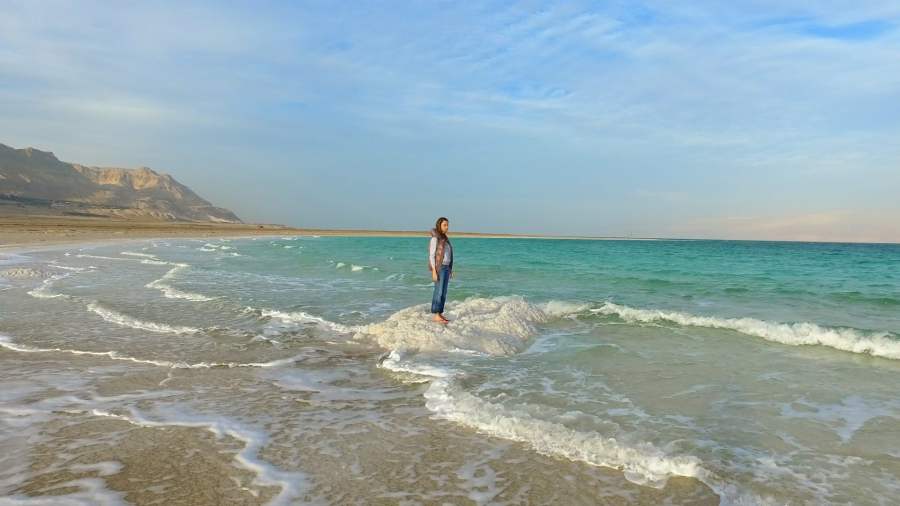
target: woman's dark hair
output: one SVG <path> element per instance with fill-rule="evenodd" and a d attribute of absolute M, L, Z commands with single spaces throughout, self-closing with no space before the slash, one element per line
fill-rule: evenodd
<path fill-rule="evenodd" d="M 441 227 L 442 222 L 450 222 L 446 217 L 441 217 L 436 220 L 434 230 L 435 234 L 438 238 L 442 240 L 446 240 L 448 236 L 442 232 Z"/>

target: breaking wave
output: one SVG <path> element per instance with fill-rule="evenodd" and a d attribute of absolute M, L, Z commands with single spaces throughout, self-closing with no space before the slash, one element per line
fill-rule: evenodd
<path fill-rule="evenodd" d="M 94 269 L 92 267 L 78 267 L 62 265 L 52 263 L 47 265 L 48 266 L 69 271 L 78 272 L 82 272 Z"/>
<path fill-rule="evenodd" d="M 97 255 L 87 254 L 78 254 L 74 256 L 77 258 L 86 258 L 106 260 L 127 261 L 134 261 L 137 259 L 129 258 L 113 257 Z"/>
<path fill-rule="evenodd" d="M 166 298 L 181 299 L 199 302 L 215 300 L 215 298 L 200 294 L 177 289 L 164 282 L 170 279 L 178 272 L 189 267 L 189 264 L 164 262 L 153 262 L 174 266 L 160 278 L 146 284 L 145 287 L 160 290 Z"/>
<path fill-rule="evenodd" d="M 174 361 L 143 359 L 123 355 L 115 351 L 109 351 L 101 352 L 59 348 L 38 348 L 15 343 L 7 336 L 0 335 L 0 347 L 13 351 L 24 353 L 61 353 L 75 355 L 105 357 L 109 359 L 151 365 L 168 368 L 185 369 L 239 368 L 273 368 L 292 364 L 309 357 L 305 353 L 281 359 L 277 359 L 266 362 L 205 362 L 189 363 L 181 361 Z"/>
<path fill-rule="evenodd" d="M 234 248 L 226 245 L 206 243 L 204 245 L 196 249 L 200 251 L 209 252 L 222 251 L 231 250 Z"/>
<path fill-rule="evenodd" d="M 141 257 L 150 259 L 157 260 L 157 257 L 155 255 L 144 253 L 134 252 L 128 251 L 124 251 L 120 253 L 121 255 L 132 256 Z"/>
<path fill-rule="evenodd" d="M 200 332 L 202 329 L 185 326 L 173 326 L 161 323 L 146 321 L 129 316 L 110 309 L 95 301 L 87 305 L 88 310 L 92 311 L 108 322 L 127 327 L 161 333 L 190 334 Z"/>
<path fill-rule="evenodd" d="M 886 332 L 867 332 L 850 328 L 830 328 L 807 322 L 795 323 L 784 323 L 770 322 L 753 318 L 724 318 L 709 316 L 699 316 L 681 312 L 634 308 L 607 302 L 600 307 L 589 310 L 594 313 L 617 316 L 626 322 L 635 323 L 669 322 L 681 325 L 733 330 L 770 341 L 793 346 L 820 345 L 843 351 L 891 359 L 900 359 L 900 341 L 893 334 Z"/>
<path fill-rule="evenodd" d="M 704 479 L 710 474 L 695 456 L 670 456 L 650 443 L 629 445 L 593 432 L 579 432 L 560 424 L 535 418 L 527 414 L 506 409 L 465 391 L 458 382 L 461 373 L 403 360 L 402 355 L 394 350 L 381 362 L 380 367 L 397 372 L 416 374 L 429 377 L 430 385 L 424 394 L 427 408 L 438 417 L 456 422 L 494 436 L 525 443 L 541 453 L 604 467 L 620 469 L 628 480 L 638 484 L 662 488 L 670 476 L 683 476 Z"/>
<path fill-rule="evenodd" d="M 70 276 L 72 274 L 67 272 L 67 273 L 57 275 L 53 275 L 43 280 L 41 284 L 35 288 L 27 292 L 27 294 L 35 298 L 47 299 L 56 298 L 70 298 L 70 296 L 64 294 L 51 292 L 49 289 L 53 283 L 59 280 Z"/>
<path fill-rule="evenodd" d="M 273 318 L 288 323 L 314 323 L 338 332 L 343 333 L 352 332 L 353 327 L 330 321 L 320 317 L 301 311 L 282 311 L 270 309 L 265 309 L 257 310 L 248 306 L 245 311 L 257 313 L 260 317 Z"/>
<path fill-rule="evenodd" d="M 593 431 L 579 431 L 558 423 L 536 418 L 527 413 L 504 407 L 487 401 L 465 390 L 461 380 L 466 376 L 463 372 L 406 359 L 403 353 L 394 350 L 382 357 L 378 367 L 413 377 L 405 381 L 429 384 L 424 394 L 426 407 L 436 416 L 496 437 L 525 443 L 541 454 L 622 471 L 627 480 L 640 485 L 663 488 L 670 477 L 677 476 L 693 478 L 703 482 L 719 495 L 721 505 L 758 505 L 778 504 L 769 498 L 759 496 L 741 489 L 705 467 L 701 459 L 692 455 L 671 455 L 649 442 L 624 442 Z"/>

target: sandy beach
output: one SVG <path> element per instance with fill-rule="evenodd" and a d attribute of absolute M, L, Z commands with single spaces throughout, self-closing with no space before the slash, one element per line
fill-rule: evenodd
<path fill-rule="evenodd" d="M 427 236 L 427 231 L 404 231 L 298 228 L 275 224 L 243 224 L 200 222 L 173 222 L 117 220 L 105 218 L 97 218 L 27 215 L 0 216 L 0 250 L 4 250 L 84 243 L 106 242 L 112 240 L 148 239 L 153 238 L 230 238 L 260 236 L 291 236 L 308 235 L 331 236 L 361 236 L 408 237 Z M 545 236 L 527 235 L 453 232 L 454 237 L 511 238 L 550 238 Z"/>

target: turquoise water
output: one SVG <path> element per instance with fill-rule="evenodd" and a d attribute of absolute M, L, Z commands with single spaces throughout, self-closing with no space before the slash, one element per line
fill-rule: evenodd
<path fill-rule="evenodd" d="M 295 237 L 197 241 L 150 241 L 8 255 L 0 292 L 0 356 L 9 393 L 3 398 L 8 438 L 23 420 L 59 424 L 52 412 L 81 412 L 74 424 L 106 417 L 149 431 L 162 426 L 199 427 L 227 434 L 230 426 L 253 448 L 254 478 L 246 486 L 272 490 L 255 496 L 260 502 L 351 502 L 355 500 L 498 503 L 544 502 L 597 503 L 888 504 L 900 494 L 900 245 L 826 244 L 714 241 L 603 241 L 457 238 L 454 242 L 456 272 L 449 291 L 446 328 L 430 322 L 427 307 L 433 290 L 427 266 L 427 238 Z M 26 469 L 35 456 L 20 448 L 14 470 L 0 476 L 0 491 L 15 496 L 54 473 Z M 107 478 L 105 486 L 78 493 L 111 496 L 121 492 Z M 347 480 L 334 482 L 328 459 L 344 464 Z M 115 395 L 100 393 L 110 381 L 118 381 Z M 110 449 L 105 462 L 128 462 Z M 39 371 L 40 383 L 20 379 Z M 148 386 L 146 376 L 156 374 L 161 383 Z"/>
<path fill-rule="evenodd" d="M 900 332 L 900 245 L 874 245 L 700 241 L 583 241 L 468 239 L 456 239 L 459 260 L 452 299 L 517 294 L 537 301 L 560 300 L 596 303 L 606 301 L 637 307 L 688 311 L 702 315 L 756 317 L 767 320 L 792 322 L 807 321 L 827 325 Z M 394 310 L 424 301 L 421 293 L 431 291 L 420 286 L 429 281 L 419 238 L 322 238 L 312 244 L 305 243 L 301 256 L 262 245 L 252 250 L 252 258 L 233 260 L 229 266 L 294 277 L 322 276 L 378 291 L 376 301 Z M 355 276 L 345 279 L 333 268 L 336 261 L 366 267 Z M 298 293 L 295 305 L 322 303 L 321 294 L 315 293 L 306 300 Z M 403 282 L 388 278 L 396 273 Z"/>

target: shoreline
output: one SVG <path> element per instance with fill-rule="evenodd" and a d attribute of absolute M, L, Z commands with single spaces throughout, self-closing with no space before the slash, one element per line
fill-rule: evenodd
<path fill-rule="evenodd" d="M 429 237 L 428 230 L 414 231 L 346 229 L 301 228 L 275 224 L 196 222 L 138 221 L 52 215 L 13 214 L 0 216 L 0 252 L 45 250 L 77 244 L 104 244 L 112 242 L 153 239 L 179 239 L 228 238 L 232 239 L 256 237 L 316 235 L 342 237 Z M 457 238 L 611 241 L 719 241 L 879 245 L 894 245 L 900 243 L 888 242 L 875 243 L 847 242 L 784 241 L 753 239 L 667 238 L 644 237 L 560 236 L 536 234 L 481 233 L 455 231 L 450 234 Z"/>
<path fill-rule="evenodd" d="M 375 230 L 299 228 L 272 224 L 240 224 L 205 222 L 154 222 L 54 216 L 19 215 L 15 216 L 0 216 L 0 251 L 35 251 L 76 244 L 114 242 L 151 239 L 204 238 L 242 238 L 262 236 L 292 236 L 305 235 L 359 237 L 428 237 L 429 231 L 399 231 Z M 460 232 L 453 232 L 452 236 L 460 238 L 554 239 L 567 240 L 657 240 L 649 239 L 588 237 Z"/>

